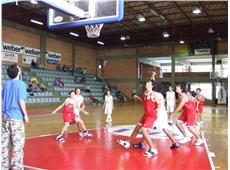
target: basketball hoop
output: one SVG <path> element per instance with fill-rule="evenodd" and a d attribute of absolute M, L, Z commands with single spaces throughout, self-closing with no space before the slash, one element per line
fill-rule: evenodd
<path fill-rule="evenodd" d="M 94 25 L 85 25 L 85 28 L 87 33 L 87 37 L 92 38 L 98 38 L 100 36 L 100 32 L 103 26 L 103 24 L 96 24 Z"/>

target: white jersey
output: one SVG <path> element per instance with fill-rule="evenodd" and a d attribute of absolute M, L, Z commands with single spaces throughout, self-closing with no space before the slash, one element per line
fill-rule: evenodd
<path fill-rule="evenodd" d="M 77 96 L 76 94 L 75 98 L 76 106 L 77 108 L 76 108 L 76 112 L 79 116 L 80 112 L 80 111 L 81 110 L 77 109 L 78 108 L 80 108 L 82 103 L 83 103 L 84 99 L 83 96 L 79 95 Z"/>
<path fill-rule="evenodd" d="M 160 93 L 156 92 L 156 96 L 160 103 L 160 107 L 157 113 L 157 118 L 154 125 L 156 127 L 159 129 L 168 128 L 168 121 L 167 112 L 165 106 L 165 101 L 163 95 Z"/>
<path fill-rule="evenodd" d="M 105 114 L 112 114 L 112 111 L 113 99 L 112 95 L 108 95 L 110 96 L 106 95 L 105 98 Z"/>
<path fill-rule="evenodd" d="M 166 93 L 166 98 L 167 104 L 166 109 L 167 107 L 167 112 L 173 112 L 175 107 L 175 92 L 171 91 L 172 92 L 168 91 Z"/>
<path fill-rule="evenodd" d="M 167 91 L 166 94 L 166 98 L 167 104 L 172 105 L 176 104 L 175 103 L 175 92 L 173 91 L 169 92 L 171 91 Z"/>

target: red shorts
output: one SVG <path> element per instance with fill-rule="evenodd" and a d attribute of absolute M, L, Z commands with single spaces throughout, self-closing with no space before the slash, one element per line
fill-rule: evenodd
<path fill-rule="evenodd" d="M 68 122 L 71 123 L 75 122 L 75 114 L 73 113 L 65 113 L 64 112 L 63 117 L 64 122 Z"/>
<path fill-rule="evenodd" d="M 201 114 L 203 113 L 203 105 L 198 105 L 198 113 Z"/>
<path fill-rule="evenodd" d="M 139 120 L 139 124 L 140 124 L 145 128 L 147 128 L 152 129 L 157 118 L 157 116 L 149 116 L 143 115 L 140 121 Z"/>
<path fill-rule="evenodd" d="M 193 112 L 188 112 L 190 113 L 184 112 L 178 117 L 178 120 L 185 122 L 187 122 L 187 126 L 194 126 L 195 124 L 196 116 L 196 112 L 195 111 Z"/>

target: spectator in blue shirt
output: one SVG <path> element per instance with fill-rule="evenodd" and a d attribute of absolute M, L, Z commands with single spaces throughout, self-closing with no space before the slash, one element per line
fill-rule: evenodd
<path fill-rule="evenodd" d="M 11 80 L 5 81 L 3 85 L 2 96 L 2 109 L 3 113 L 2 130 L 2 138 L 1 147 L 2 147 L 1 169 L 14 169 L 20 170 L 24 169 L 23 165 L 23 161 L 24 153 L 23 151 L 25 142 L 25 131 L 24 122 L 28 124 L 29 120 L 27 113 L 25 101 L 27 98 L 26 88 L 26 84 L 20 79 L 21 74 L 21 70 L 15 63 L 7 68 L 7 73 Z M 10 153 L 12 150 L 12 157 L 10 162 Z"/>

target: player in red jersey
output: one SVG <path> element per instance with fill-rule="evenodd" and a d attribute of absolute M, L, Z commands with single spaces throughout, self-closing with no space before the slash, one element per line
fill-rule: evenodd
<path fill-rule="evenodd" d="M 180 85 L 177 85 L 176 88 L 176 92 L 178 93 L 180 101 L 179 105 L 178 105 L 173 113 L 174 114 L 175 114 L 181 110 L 182 108 L 183 112 L 179 117 L 177 121 L 176 125 L 181 132 L 184 136 L 184 139 L 179 142 L 183 144 L 191 140 L 190 137 L 187 137 L 186 133 L 182 125 L 182 123 L 186 122 L 187 124 L 188 129 L 195 137 L 197 139 L 195 143 L 193 144 L 196 146 L 203 144 L 203 141 L 196 129 L 194 129 L 195 122 L 196 118 L 196 109 L 195 104 L 193 100 L 189 99 L 188 95 L 182 92 L 182 89 Z"/>
<path fill-rule="evenodd" d="M 131 135 L 127 141 L 123 140 L 118 140 L 119 143 L 126 148 L 128 148 L 130 147 L 130 143 L 132 143 L 140 130 L 142 134 L 144 139 L 149 146 L 149 150 L 144 153 L 145 156 L 150 156 L 157 155 L 158 153 L 156 149 L 155 149 L 149 134 L 148 133 L 148 129 L 152 129 L 155 121 L 157 118 L 157 112 L 160 107 L 160 103 L 157 98 L 156 93 L 152 90 L 153 86 L 151 81 L 147 81 L 149 82 L 146 82 L 146 90 L 144 94 L 144 114 L 139 122 L 136 126 Z"/>
<path fill-rule="evenodd" d="M 155 92 L 158 100 L 159 100 L 160 104 L 160 106 L 157 114 L 157 118 L 154 124 L 154 128 L 161 129 L 167 136 L 172 143 L 172 146 L 171 144 L 170 149 L 176 149 L 180 147 L 180 146 L 175 139 L 172 134 L 172 133 L 169 128 L 168 122 L 167 113 L 165 106 L 165 101 L 163 95 L 161 93 Z M 143 142 L 142 140 L 142 142 L 134 144 L 133 143 L 133 147 L 138 148 L 144 148 L 145 146 Z M 138 96 L 136 94 L 136 99 L 138 99 L 141 103 L 142 101 L 142 99 Z"/>
<path fill-rule="evenodd" d="M 198 124 L 202 124 L 203 123 L 202 120 L 201 114 L 203 113 L 203 109 L 205 98 L 201 93 L 201 89 L 199 88 L 197 88 L 196 91 L 196 97 L 195 95 L 196 103 L 197 118 L 197 122 Z"/>
<path fill-rule="evenodd" d="M 74 91 L 70 91 L 69 93 L 70 97 L 68 98 L 58 107 L 51 113 L 53 115 L 64 106 L 63 115 L 64 125 L 61 131 L 60 135 L 57 136 L 56 139 L 57 140 L 60 142 L 65 142 L 63 135 L 68 129 L 71 123 L 75 123 L 73 122 L 79 123 L 80 128 L 84 128 L 82 129 L 86 130 L 86 128 L 83 121 L 80 118 L 76 119 L 77 115 L 76 116 L 77 109 L 81 111 L 86 114 L 90 114 L 89 113 L 78 107 L 76 103 L 75 97 L 75 93 Z"/>

